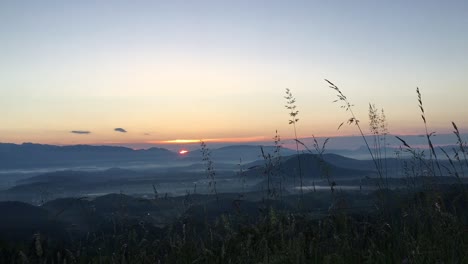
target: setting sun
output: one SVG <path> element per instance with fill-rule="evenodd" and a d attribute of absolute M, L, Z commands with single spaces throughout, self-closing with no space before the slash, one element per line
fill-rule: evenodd
<path fill-rule="evenodd" d="M 188 150 L 183 149 L 179 151 L 179 154 L 183 155 L 189 152 Z"/>

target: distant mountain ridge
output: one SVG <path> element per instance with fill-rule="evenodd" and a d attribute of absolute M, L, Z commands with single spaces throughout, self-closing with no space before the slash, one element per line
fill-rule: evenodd
<path fill-rule="evenodd" d="M 77 145 L 65 146 L 47 145 L 28 143 L 19 144 L 4 143 L 0 143 L 0 169 L 16 169 L 46 167 L 63 167 L 80 165 L 84 166 L 104 163 L 114 167 L 121 162 L 144 161 L 174 159 L 178 154 L 164 148 L 152 148 L 144 150 L 134 150 L 126 147 L 110 146 Z"/>
<path fill-rule="evenodd" d="M 135 150 L 130 148 L 119 146 L 70 145 L 66 146 L 47 145 L 30 143 L 17 144 L 7 143 L 0 143 L 0 169 L 24 169 L 47 168 L 51 167 L 60 169 L 69 168 L 80 166 L 87 166 L 120 167 L 126 164 L 131 164 L 136 162 L 149 163 L 153 162 L 163 164 L 170 162 L 183 160 L 187 162 L 202 163 L 202 155 L 200 149 L 191 151 L 183 156 L 177 153 L 164 148 L 153 147 L 148 149 Z M 262 159 L 262 147 L 265 154 L 273 154 L 276 146 L 244 145 L 232 145 L 218 148 L 210 148 L 211 158 L 217 162 L 222 162 L 227 161 L 232 163 L 241 161 L 244 163 L 250 162 L 255 160 Z M 295 154 L 296 152 L 290 149 L 282 148 L 280 153 L 283 157 Z"/>
<path fill-rule="evenodd" d="M 16 144 L 12 143 L 0 143 L 0 153 L 5 151 L 26 150 L 33 151 L 31 150 L 40 151 L 60 151 L 64 152 L 71 151 L 99 151 L 103 152 L 110 151 L 116 151 L 137 152 L 160 151 L 169 152 L 174 153 L 167 149 L 154 147 L 148 149 L 136 150 L 127 147 L 117 146 L 95 145 L 89 145 L 83 144 L 62 146 L 45 144 L 29 143 Z"/>

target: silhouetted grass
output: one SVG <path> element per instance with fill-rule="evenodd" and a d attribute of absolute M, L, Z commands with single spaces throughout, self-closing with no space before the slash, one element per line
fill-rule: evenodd
<path fill-rule="evenodd" d="M 360 125 L 360 121 L 355 115 L 353 111 L 353 106 L 346 96 L 342 92 L 335 84 L 326 79 L 324 80 L 329 84 L 329 88 L 333 89 L 336 93 L 337 98 L 334 102 L 342 102 L 341 108 L 350 113 L 350 118 L 346 122 L 350 125 L 354 124 L 358 128 L 359 132 L 372 159 L 374 163 L 376 169 L 379 175 L 381 182 L 383 178 L 383 173 L 382 169 L 379 165 L 377 158 L 372 150 Z M 345 123 L 343 122 L 339 125 L 338 129 Z M 378 187 L 381 188 L 380 182 Z"/>
<path fill-rule="evenodd" d="M 299 157 L 300 152 L 299 151 L 299 147 L 296 124 L 299 120 L 297 117 L 299 111 L 295 109 L 297 108 L 296 104 L 296 100 L 289 88 L 286 88 L 286 94 L 285 98 L 287 101 L 285 107 L 290 111 L 289 114 L 291 119 L 289 120 L 289 124 L 293 126 L 294 132 L 294 136 L 296 148 L 298 163 L 298 169 L 300 180 L 300 185 L 301 199 L 303 199 L 303 179 L 301 161 Z"/>

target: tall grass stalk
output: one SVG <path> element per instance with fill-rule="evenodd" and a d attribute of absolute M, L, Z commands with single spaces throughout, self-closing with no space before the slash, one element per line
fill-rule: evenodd
<path fill-rule="evenodd" d="M 200 142 L 202 155 L 202 159 L 205 164 L 205 171 L 209 182 L 208 183 L 208 187 L 213 194 L 214 192 L 217 202 L 219 199 L 218 194 L 216 186 L 216 173 L 215 171 L 213 162 L 211 158 L 211 152 L 204 141 L 202 139 Z"/>
<path fill-rule="evenodd" d="M 454 175 L 461 184 L 462 184 L 460 177 L 460 174 L 457 169 L 453 160 L 450 156 L 445 149 L 441 148 L 440 149 L 444 154 L 449 162 L 451 169 L 445 166 L 442 167 L 445 167 L 450 175 Z M 455 152 L 455 155 L 457 155 L 457 152 Z M 454 151 L 456 151 L 455 149 Z"/>
<path fill-rule="evenodd" d="M 454 133 L 457 139 L 457 144 L 460 152 L 462 153 L 464 162 L 467 168 L 468 168 L 468 164 L 467 153 L 467 143 L 462 140 L 459 130 L 455 122 L 452 122 L 452 125 L 454 129 L 453 133 Z M 458 150 L 456 153 L 456 157 L 460 160 L 458 153 Z"/>
<path fill-rule="evenodd" d="M 243 170 L 242 158 L 240 158 L 239 161 L 238 165 L 239 169 L 238 173 L 239 179 L 241 183 L 241 192 L 243 192 L 239 195 L 241 199 L 245 197 L 245 191 L 246 177 L 244 169 Z"/>
<path fill-rule="evenodd" d="M 296 100 L 289 88 L 286 88 L 286 94 L 285 98 L 287 101 L 285 107 L 289 110 L 290 110 L 289 114 L 291 118 L 288 123 L 293 126 L 294 132 L 294 137 L 296 146 L 296 150 L 298 162 L 298 166 L 300 181 L 301 199 L 303 202 L 303 182 L 302 169 L 300 156 L 298 139 L 296 125 L 299 120 L 297 117 L 299 111 L 295 109 L 297 108 L 296 104 Z M 294 180 L 294 185 L 295 183 L 295 178 Z"/>
<path fill-rule="evenodd" d="M 263 147 L 264 146 L 260 146 L 262 156 L 264 160 L 264 169 L 263 173 L 265 177 L 266 175 L 267 181 L 267 197 L 268 197 L 272 196 L 271 179 L 273 168 L 272 158 L 270 153 L 265 153 Z"/>
<path fill-rule="evenodd" d="M 277 130 L 276 129 L 274 139 L 273 137 L 274 143 L 273 164 L 275 171 L 277 178 L 278 176 L 279 190 L 279 195 L 282 200 L 283 194 L 283 175 L 281 172 L 281 153 L 282 145 L 281 138 Z"/>
<path fill-rule="evenodd" d="M 453 147 L 453 154 L 454 152 L 453 160 L 444 148 L 440 147 L 440 149 L 444 154 L 448 160 L 451 167 L 451 169 L 444 166 L 450 174 L 455 176 L 458 180 L 461 185 L 462 183 L 461 177 L 465 176 L 464 170 L 468 167 L 468 162 L 466 154 L 466 143 L 464 143 L 462 139 L 458 128 L 456 124 L 452 121 L 452 125 L 454 129 L 453 133 L 454 133 L 457 139 L 457 145 L 458 149 Z M 456 165 L 455 166 L 455 161 L 458 165 L 460 170 L 459 172 Z M 464 157 L 462 159 L 460 155 Z"/>
<path fill-rule="evenodd" d="M 412 158 L 410 162 L 410 166 L 409 166 L 407 161 L 405 161 L 405 165 L 406 167 L 405 172 L 411 172 L 414 188 L 416 188 L 416 179 L 422 176 L 427 176 L 427 171 L 431 171 L 432 176 L 431 165 L 430 163 L 428 164 L 424 154 L 424 151 L 420 151 L 412 147 L 404 140 L 400 137 L 398 136 L 394 136 L 403 144 L 404 148 L 404 151 L 410 153 Z M 409 173 L 406 173 L 408 178 L 410 176 Z"/>
<path fill-rule="evenodd" d="M 388 133 L 386 118 L 383 108 L 379 111 L 374 104 L 369 104 L 369 123 L 370 131 L 373 137 L 373 149 L 376 160 L 381 172 L 385 175 L 386 186 L 388 189 L 388 174 L 387 167 L 386 144 L 386 137 Z"/>
<path fill-rule="evenodd" d="M 267 189 L 269 198 L 277 198 L 282 196 L 282 190 L 283 186 L 282 182 L 281 165 L 281 151 L 282 145 L 280 136 L 277 129 L 273 138 L 274 142 L 274 146 L 273 153 L 265 153 L 263 146 L 260 147 L 262 156 L 264 160 L 264 174 L 267 178 Z"/>
<path fill-rule="evenodd" d="M 439 173 L 440 177 L 442 174 L 440 164 L 432 142 L 431 137 L 436 133 L 434 132 L 429 133 L 428 127 L 427 124 L 427 120 L 424 109 L 423 104 L 422 97 L 419 89 L 417 86 L 416 91 L 418 98 L 418 105 L 421 111 L 421 117 L 423 121 L 425 129 L 426 137 L 430 151 L 430 163 L 433 175 L 434 176 L 436 176 L 434 164 L 433 159 L 434 158 L 436 166 L 437 166 Z"/>
<path fill-rule="evenodd" d="M 265 153 L 264 148 L 260 145 L 261 154 L 264 160 L 264 169 L 263 173 L 267 180 L 267 190 L 268 198 L 276 198 L 281 197 L 282 193 L 282 177 L 280 172 L 281 160 L 280 149 L 281 151 L 281 140 L 277 130 L 274 139 L 273 137 L 274 143 L 274 148 L 273 153 Z"/>
<path fill-rule="evenodd" d="M 353 105 L 350 103 L 348 99 L 335 84 L 330 81 L 326 79 L 325 80 L 331 89 L 335 90 L 337 94 L 336 93 L 337 99 L 333 102 L 340 102 L 340 101 L 344 104 L 340 107 L 346 110 L 344 111 L 349 111 L 351 115 L 347 122 L 349 125 L 354 124 L 356 125 L 363 140 L 373 161 L 375 167 L 379 175 L 380 181 L 382 181 L 383 177 L 383 173 L 378 163 L 376 158 L 373 153 L 362 129 L 359 123 L 361 122 L 356 118 L 356 117 L 352 109 Z M 339 125 L 338 130 L 344 123 L 344 122 Z M 379 188 L 381 188 L 382 187 L 379 181 Z"/>

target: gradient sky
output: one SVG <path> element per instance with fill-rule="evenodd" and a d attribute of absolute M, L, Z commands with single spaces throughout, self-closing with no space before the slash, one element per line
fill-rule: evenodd
<path fill-rule="evenodd" d="M 30 142 L 60 144 L 92 143 L 96 144 L 156 142 L 179 139 L 206 139 L 236 141 L 271 139 L 277 128 L 283 137 L 292 137 L 292 131 L 283 96 L 286 87 L 290 88 L 297 99 L 299 113 L 298 136 L 321 136 L 352 135 L 357 133 L 354 127 L 336 128 L 348 115 L 333 102 L 335 95 L 322 79 L 326 78 L 336 83 L 354 104 L 356 115 L 366 121 L 368 103 L 372 102 L 386 111 L 390 132 L 397 134 L 423 134 L 415 90 L 418 85 L 421 89 L 430 128 L 440 133 L 451 132 L 450 121 L 456 121 L 462 129 L 468 129 L 468 8 L 468 1 L 220 1 L 46 1 L 2 0 L 0 7 L 0 142 Z M 87 134 L 69 133 L 74 130 L 91 132 Z M 117 132 L 114 128 L 124 128 L 128 133 Z"/>

